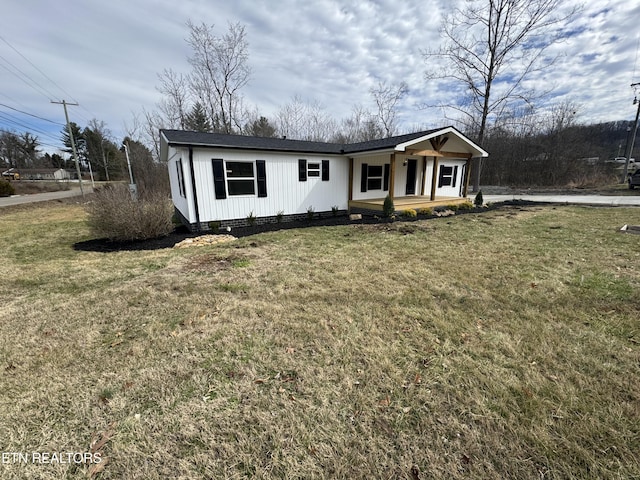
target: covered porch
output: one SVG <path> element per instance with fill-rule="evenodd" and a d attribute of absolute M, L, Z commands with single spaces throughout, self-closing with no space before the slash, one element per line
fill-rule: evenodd
<path fill-rule="evenodd" d="M 409 196 L 393 198 L 395 210 L 399 212 L 409 209 L 417 210 L 421 208 L 433 208 L 451 205 L 457 205 L 470 201 L 465 197 L 438 196 L 432 200 L 430 196 Z M 349 209 L 359 209 L 383 212 L 384 198 L 377 198 L 373 199 L 349 200 Z"/>

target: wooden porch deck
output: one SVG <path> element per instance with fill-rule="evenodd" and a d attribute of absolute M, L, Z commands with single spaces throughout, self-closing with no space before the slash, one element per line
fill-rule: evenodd
<path fill-rule="evenodd" d="M 430 208 L 451 205 L 456 205 L 470 201 L 468 198 L 454 197 L 445 197 L 441 196 L 437 197 L 432 201 L 429 196 L 408 196 L 402 197 L 394 198 L 395 211 L 401 211 L 409 209 Z M 355 200 L 350 200 L 348 203 L 349 209 L 354 208 L 376 211 L 383 211 L 383 206 L 384 198 L 375 198 L 377 199 Z"/>

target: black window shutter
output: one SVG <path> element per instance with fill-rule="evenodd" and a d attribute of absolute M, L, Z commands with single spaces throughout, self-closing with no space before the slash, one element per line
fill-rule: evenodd
<path fill-rule="evenodd" d="M 307 181 L 307 163 L 306 159 L 299 159 L 298 164 L 299 162 L 299 181 Z"/>
<path fill-rule="evenodd" d="M 361 192 L 366 192 L 367 190 L 368 170 L 368 164 L 364 163 L 362 164 L 361 177 Z"/>
<path fill-rule="evenodd" d="M 443 183 L 443 169 L 441 165 L 439 168 L 439 173 L 438 188 L 441 188 Z"/>
<path fill-rule="evenodd" d="M 458 169 L 458 166 L 455 166 L 453 170 L 452 184 L 451 182 L 452 187 L 455 187 L 456 185 Z"/>
<path fill-rule="evenodd" d="M 227 199 L 226 188 L 224 176 L 224 163 L 222 159 L 212 159 L 213 169 L 214 186 L 215 196 L 216 199 Z"/>
<path fill-rule="evenodd" d="M 257 186 L 258 197 L 267 197 L 266 167 L 264 160 L 256 160 Z"/>
<path fill-rule="evenodd" d="M 182 163 L 181 158 L 177 163 L 176 161 L 177 173 L 178 177 L 179 191 L 181 196 L 185 197 L 186 195 L 183 171 Z"/>
<path fill-rule="evenodd" d="M 322 181 L 329 181 L 329 160 L 322 160 Z"/>
<path fill-rule="evenodd" d="M 390 168 L 390 164 L 385 164 L 384 167 L 383 188 L 384 192 L 389 190 L 389 184 Z"/>

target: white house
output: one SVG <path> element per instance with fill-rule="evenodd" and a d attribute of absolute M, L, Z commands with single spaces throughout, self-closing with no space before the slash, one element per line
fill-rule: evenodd
<path fill-rule="evenodd" d="M 172 130 L 161 130 L 161 159 L 168 164 L 173 203 L 181 220 L 193 230 L 208 229 L 211 222 L 218 222 L 220 226 L 245 224 L 248 217 L 256 217 L 258 222 L 270 221 L 278 216 L 289 217 L 305 216 L 310 209 L 317 213 L 359 210 L 380 211 L 387 193 L 393 198 L 397 210 L 460 203 L 466 200 L 471 161 L 475 157 L 488 157 L 487 153 L 453 127 L 448 127 L 354 144 L 341 144 Z"/>

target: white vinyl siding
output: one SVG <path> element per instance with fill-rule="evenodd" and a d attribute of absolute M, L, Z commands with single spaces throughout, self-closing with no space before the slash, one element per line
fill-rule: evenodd
<path fill-rule="evenodd" d="M 306 181 L 299 181 L 299 154 L 274 153 L 261 151 L 231 151 L 219 149 L 194 148 L 193 153 L 200 221 L 204 222 L 246 218 L 252 212 L 257 217 L 275 216 L 281 210 L 285 215 L 306 213 L 310 206 L 317 212 L 330 212 L 333 206 L 346 211 L 348 198 L 348 158 L 341 156 L 330 157 L 310 155 L 306 156 L 307 164 L 319 164 L 321 173 L 323 160 L 328 160 L 331 174 L 329 181 L 320 181 L 321 177 L 311 177 Z M 213 171 L 211 162 L 212 158 L 225 160 L 225 169 L 231 163 L 264 160 L 266 179 L 267 196 L 249 195 L 232 196 L 229 191 L 226 199 L 216 199 L 213 184 Z M 254 179 L 257 171 L 254 165 Z M 227 173 L 226 181 L 230 180 Z"/>

